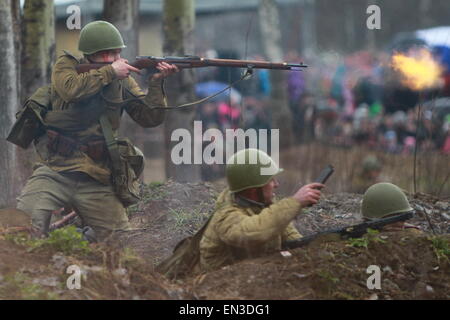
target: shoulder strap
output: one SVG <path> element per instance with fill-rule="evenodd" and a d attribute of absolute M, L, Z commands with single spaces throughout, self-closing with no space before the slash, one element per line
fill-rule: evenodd
<path fill-rule="evenodd" d="M 104 112 L 100 117 L 100 123 L 105 139 L 107 148 L 109 152 L 111 158 L 113 171 L 114 171 L 113 177 L 116 179 L 122 176 L 122 169 L 120 159 L 119 147 L 117 141 L 117 140 L 114 136 L 112 126 L 107 116 Z"/>

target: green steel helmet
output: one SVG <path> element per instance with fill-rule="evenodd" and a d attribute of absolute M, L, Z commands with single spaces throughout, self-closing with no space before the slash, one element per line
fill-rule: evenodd
<path fill-rule="evenodd" d="M 124 44 L 123 39 L 119 31 L 115 26 L 108 22 L 104 21 L 96 21 L 89 23 L 82 29 L 80 33 L 79 44 L 78 48 L 83 54 L 88 55 L 95 53 L 99 51 L 117 49 L 126 47 Z"/>
<path fill-rule="evenodd" d="M 247 189 L 257 187 L 261 187 L 265 185 L 276 175 L 277 175 L 283 171 L 267 153 L 257 149 L 243 149 L 231 156 L 226 165 L 226 175 L 228 184 L 231 192 L 238 192 Z"/>
<path fill-rule="evenodd" d="M 368 188 L 364 194 L 361 209 L 363 217 L 371 219 L 383 218 L 389 215 L 413 211 L 403 191 L 395 185 L 390 183 L 377 183 Z"/>
<path fill-rule="evenodd" d="M 363 160 L 362 165 L 364 171 L 380 170 L 382 167 L 382 166 L 379 160 L 374 156 L 368 156 Z"/>

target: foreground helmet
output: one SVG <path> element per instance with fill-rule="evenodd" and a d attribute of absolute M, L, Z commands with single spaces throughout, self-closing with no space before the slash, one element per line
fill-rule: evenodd
<path fill-rule="evenodd" d="M 278 166 L 269 155 L 262 151 L 257 149 L 244 149 L 234 154 L 228 161 L 226 167 L 226 175 L 229 187 L 231 192 L 238 192 L 249 188 L 260 187 L 265 185 L 276 175 L 284 171 L 280 168 Z"/>
<path fill-rule="evenodd" d="M 80 31 L 79 47 L 78 50 L 87 55 L 95 53 L 99 51 L 125 48 L 122 36 L 116 27 L 110 23 L 105 21 L 96 21 L 89 23 Z"/>
<path fill-rule="evenodd" d="M 363 217 L 372 219 L 385 217 L 389 215 L 413 211 L 405 195 L 401 189 L 395 185 L 390 183 L 377 183 L 368 188 L 363 197 L 361 212 Z"/>

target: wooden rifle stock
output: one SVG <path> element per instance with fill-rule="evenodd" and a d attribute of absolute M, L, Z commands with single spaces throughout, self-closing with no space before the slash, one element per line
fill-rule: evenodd
<path fill-rule="evenodd" d="M 266 61 L 246 60 L 220 59 L 207 59 L 195 56 L 177 57 L 170 57 L 138 56 L 136 60 L 129 64 L 138 69 L 153 68 L 160 62 L 164 62 L 175 65 L 180 69 L 210 67 L 231 67 L 236 68 L 259 69 L 289 70 L 298 71 L 308 66 L 302 63 L 285 63 L 287 62 L 275 63 Z M 79 74 L 103 67 L 111 63 L 90 63 L 88 64 L 80 64 L 75 68 Z"/>

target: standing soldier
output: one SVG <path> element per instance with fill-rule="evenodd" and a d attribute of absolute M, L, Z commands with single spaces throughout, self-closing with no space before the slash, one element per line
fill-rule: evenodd
<path fill-rule="evenodd" d="M 51 79 L 51 86 L 37 97 L 30 97 L 36 101 L 48 100 L 51 109 L 42 118 L 46 133 L 34 139 L 39 161 L 33 173 L 18 199 L 17 208 L 30 214 L 33 227 L 43 234 L 48 232 L 52 211 L 67 205 L 71 206 L 77 211 L 85 225 L 91 227 L 95 232 L 97 240 L 102 240 L 113 232 L 128 229 L 129 225 L 125 208 L 138 198 L 137 179 L 143 168 L 143 160 L 141 152 L 125 139 L 117 139 L 121 115 L 125 111 L 140 125 L 147 128 L 156 126 L 164 122 L 165 110 L 152 108 L 166 105 L 163 89 L 163 79 L 169 75 L 178 71 L 176 66 L 163 63 L 157 65 L 158 72 L 149 79 L 148 94 L 144 94 L 130 74 L 139 70 L 129 65 L 127 60 L 121 58 L 120 53 L 125 46 L 118 30 L 110 23 L 103 21 L 96 21 L 86 25 L 80 32 L 79 49 L 85 56 L 80 60 L 67 52 L 59 58 L 54 66 Z M 79 63 L 106 63 L 100 69 L 78 74 L 76 68 Z"/>

